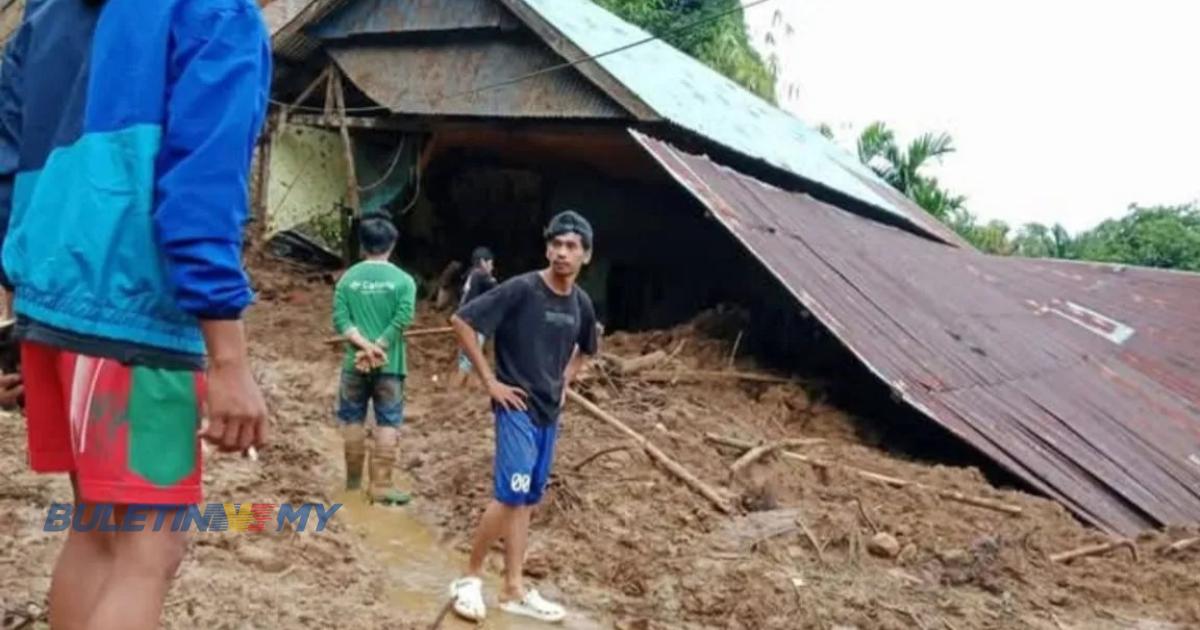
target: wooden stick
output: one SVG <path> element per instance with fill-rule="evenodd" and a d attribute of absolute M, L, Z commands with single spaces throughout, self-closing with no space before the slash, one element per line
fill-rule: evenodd
<path fill-rule="evenodd" d="M 1118 539 L 1103 543 L 1089 545 L 1072 550 L 1051 555 L 1048 559 L 1054 563 L 1066 563 L 1078 558 L 1100 555 L 1118 548 L 1125 547 L 1129 548 L 1136 562 L 1137 559 L 1137 551 L 1135 543 L 1131 540 L 1127 539 Z"/>
<path fill-rule="evenodd" d="M 796 384 L 802 382 L 796 379 L 765 374 L 749 372 L 698 370 L 688 370 L 678 372 L 656 371 L 649 371 L 637 375 L 638 379 L 650 382 L 670 382 L 674 381 L 693 382 L 741 381 L 774 384 Z"/>
<path fill-rule="evenodd" d="M 756 445 L 746 452 L 736 461 L 730 467 L 731 476 L 736 475 L 754 462 L 769 454 L 791 447 L 806 446 L 826 442 L 822 439 L 815 438 L 813 439 L 787 439 L 765 444 Z"/>
<path fill-rule="evenodd" d="M 955 491 L 946 490 L 849 466 L 840 466 L 862 478 L 896 488 L 915 487 L 934 492 L 940 498 L 1013 515 L 1023 515 L 1023 508 L 986 498 L 969 496 Z M 753 449 L 758 445 L 748 441 L 707 433 L 706 438 L 711 442 L 745 450 Z M 835 467 L 833 463 L 789 451 L 784 451 L 780 454 L 783 458 L 805 463 L 822 468 Z"/>
<path fill-rule="evenodd" d="M 705 438 L 712 442 L 736 448 L 742 449 L 743 451 L 751 449 L 759 445 L 759 443 L 722 436 L 711 433 L 706 433 Z M 826 443 L 828 440 L 821 438 L 786 438 L 775 443 L 784 448 L 802 447 Z"/>
<path fill-rule="evenodd" d="M 756 446 L 747 451 L 737 460 L 730 466 L 730 475 L 733 476 L 737 474 L 752 463 L 772 452 L 780 450 L 783 446 L 776 441 L 775 443 L 763 444 Z"/>
<path fill-rule="evenodd" d="M 332 68 L 327 66 L 302 92 L 292 103 L 283 110 L 285 122 L 286 116 L 292 108 L 301 105 L 321 86 L 324 81 L 327 85 L 329 78 L 329 74 Z"/>
<path fill-rule="evenodd" d="M 454 333 L 453 327 L 437 327 L 432 328 L 408 330 L 404 333 L 404 337 L 408 339 L 429 336 L 434 336 Z M 337 345 L 347 342 L 346 338 L 339 335 L 327 339 L 323 342 L 328 345 Z"/>
<path fill-rule="evenodd" d="M 728 369 L 732 370 L 735 364 L 736 356 L 742 340 L 744 331 L 739 330 L 728 361 Z"/>
<path fill-rule="evenodd" d="M 347 114 L 345 105 L 344 86 L 340 72 L 333 70 L 331 65 L 331 76 L 335 82 L 334 96 L 336 101 L 339 123 L 339 131 L 341 136 L 346 164 L 348 181 L 347 186 L 348 204 L 352 210 L 355 218 L 359 217 L 361 208 L 356 167 L 353 152 L 353 142 L 349 133 L 347 123 Z"/>
<path fill-rule="evenodd" d="M 1161 549 L 1160 553 L 1166 555 L 1170 555 L 1187 549 L 1194 546 L 1200 545 L 1200 537 L 1194 537 L 1177 541 Z"/>
<path fill-rule="evenodd" d="M 573 390 L 567 389 L 567 395 L 569 399 L 585 409 L 591 415 L 605 422 L 628 436 L 652 457 L 664 466 L 669 471 L 711 502 L 720 512 L 727 514 L 733 514 L 732 509 L 723 497 L 681 465 L 677 463 L 644 437 Z"/>
<path fill-rule="evenodd" d="M 819 560 L 823 564 L 827 563 L 823 555 L 823 548 L 812 531 L 801 513 L 797 515 L 796 522 L 801 528 L 809 542 L 813 547 L 817 555 Z"/>
<path fill-rule="evenodd" d="M 938 490 L 937 495 L 941 498 L 966 504 L 1014 515 L 1022 515 L 1023 509 L 1018 506 L 1003 503 L 985 498 L 968 496 L 958 492 L 943 490 Z"/>
<path fill-rule="evenodd" d="M 442 607 L 438 615 L 429 627 L 429 630 L 438 630 L 441 626 L 444 620 L 452 608 L 455 600 L 454 598 L 449 598 Z"/>
<path fill-rule="evenodd" d="M 628 450 L 631 445 L 619 445 L 603 449 L 602 449 L 588 456 L 573 466 L 573 470 L 578 471 L 580 470 L 589 463 L 603 456 L 614 452 Z"/>
<path fill-rule="evenodd" d="M 856 505 L 861 516 L 871 529 L 873 534 L 879 534 L 879 529 L 867 513 L 861 499 L 855 498 Z"/>

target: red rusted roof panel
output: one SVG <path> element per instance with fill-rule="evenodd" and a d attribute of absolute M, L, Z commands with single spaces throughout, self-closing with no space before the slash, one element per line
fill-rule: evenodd
<path fill-rule="evenodd" d="M 1154 526 L 1200 522 L 1200 334 L 1194 315 L 1200 311 L 1200 275 L 1063 262 L 994 257 L 938 243 L 855 215 L 802 194 L 783 191 L 635 132 L 644 147 L 692 194 L 811 312 L 902 399 L 1090 522 L 1127 535 Z"/>

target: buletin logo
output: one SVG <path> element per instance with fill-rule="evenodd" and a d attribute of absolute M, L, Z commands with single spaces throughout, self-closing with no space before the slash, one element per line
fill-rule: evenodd
<path fill-rule="evenodd" d="M 73 504 L 53 503 L 49 509 L 42 531 L 58 532 L 70 529 L 77 531 L 123 532 L 154 531 L 186 531 L 251 533 L 292 531 L 303 532 L 309 528 L 311 518 L 313 527 L 311 531 L 322 532 L 333 515 L 341 508 L 342 504 L 330 504 L 308 503 L 300 505 L 246 502 L 242 503 L 210 503 L 202 507 L 196 504 L 170 511 L 142 505 L 130 505 L 120 520 L 113 504 L 95 504 L 92 510 L 80 510 Z"/>

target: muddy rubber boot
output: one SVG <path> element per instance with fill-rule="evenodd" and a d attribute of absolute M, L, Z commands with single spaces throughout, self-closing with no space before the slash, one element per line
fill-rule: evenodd
<path fill-rule="evenodd" d="M 387 447 L 381 446 L 377 443 L 374 447 L 371 455 L 369 496 L 372 502 L 387 505 L 405 505 L 411 501 L 410 495 L 395 488 L 392 481 L 394 467 L 397 457 L 397 450 L 395 446 Z"/>
<path fill-rule="evenodd" d="M 346 466 L 346 490 L 356 490 L 361 489 L 364 463 L 366 455 L 366 429 L 361 425 L 350 425 L 343 428 L 345 460 Z"/>

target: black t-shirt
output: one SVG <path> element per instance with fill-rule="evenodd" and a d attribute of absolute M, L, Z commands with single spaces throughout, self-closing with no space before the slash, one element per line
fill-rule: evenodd
<path fill-rule="evenodd" d="M 465 305 L 486 292 L 496 287 L 498 283 L 489 272 L 479 268 L 474 268 L 468 275 L 464 285 L 462 297 L 460 303 L 460 307 Z"/>
<path fill-rule="evenodd" d="M 539 272 L 531 272 L 509 279 L 462 307 L 457 314 L 477 332 L 494 339 L 498 379 L 507 385 L 520 388 L 529 394 L 528 401 L 531 417 L 539 426 L 551 424 L 559 419 L 564 372 L 576 345 L 582 354 L 593 355 L 597 352 L 597 331 L 593 305 L 585 291 L 575 285 L 570 295 L 559 295 L 549 288 Z"/>

